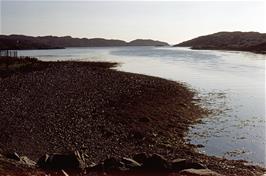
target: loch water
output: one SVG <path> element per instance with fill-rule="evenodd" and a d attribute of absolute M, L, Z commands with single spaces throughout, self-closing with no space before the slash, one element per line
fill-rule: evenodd
<path fill-rule="evenodd" d="M 97 61 L 107 61 L 121 63 L 116 69 L 127 72 L 138 73 L 160 77 L 184 83 L 190 88 L 196 90 L 198 93 L 197 97 L 201 99 L 200 104 L 212 110 L 213 113 L 190 127 L 186 137 L 186 142 L 201 146 L 198 150 L 203 153 L 231 159 L 242 159 L 246 160 L 251 164 L 258 164 L 266 166 L 266 155 L 265 151 L 266 141 L 266 135 L 265 130 L 266 126 L 265 105 L 265 71 L 266 55 L 256 54 L 247 52 L 225 51 L 192 50 L 188 48 L 172 47 L 96 47 L 94 48 L 72 48 L 48 50 L 31 50 L 19 51 L 19 56 L 33 56 L 45 61 L 68 60 Z"/>

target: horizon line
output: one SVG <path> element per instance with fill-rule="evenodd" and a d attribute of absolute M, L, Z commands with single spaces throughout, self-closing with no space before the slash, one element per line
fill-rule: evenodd
<path fill-rule="evenodd" d="M 170 45 L 173 44 L 177 44 L 178 42 L 177 43 L 173 43 L 166 41 L 150 38 L 137 38 L 130 40 L 126 40 L 117 38 L 113 38 L 95 37 L 90 38 L 88 37 L 80 37 L 69 35 L 55 35 L 51 34 L 45 35 L 36 35 L 22 34 L 18 34 L 13 33 L 9 34 L 0 34 L 1 35 L 11 36 L 14 35 L 30 37 L 70 37 L 74 39 L 97 39 L 114 40 L 118 40 L 123 41 L 128 43 L 133 41 L 136 40 L 151 40 L 155 41 L 164 42 Z M 179 43 L 193 39 L 199 37 L 213 34 L 217 33 L 226 32 L 240 32 L 251 33 L 255 33 L 266 34 L 266 33 L 255 31 L 245 31 L 236 30 L 232 31 L 222 31 L 214 32 L 207 34 L 203 34 L 186 40 L 179 42 Z"/>

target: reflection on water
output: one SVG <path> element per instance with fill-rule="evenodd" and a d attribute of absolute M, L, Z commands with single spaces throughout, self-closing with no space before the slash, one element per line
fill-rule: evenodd
<path fill-rule="evenodd" d="M 201 120 L 201 123 L 191 126 L 186 139 L 193 144 L 201 144 L 205 147 L 199 149 L 199 151 L 212 155 L 234 159 L 244 159 L 254 163 L 266 165 L 265 158 L 265 95 L 265 64 L 266 56 L 251 53 L 226 51 L 202 51 L 191 50 L 187 48 L 153 47 L 111 47 L 109 48 L 69 48 L 61 50 L 34 50 L 20 51 L 20 55 L 34 56 L 44 60 L 77 60 L 110 61 L 123 63 L 117 69 L 124 71 L 151 75 L 184 82 L 194 89 L 198 90 L 200 96 L 203 100 L 202 105 L 214 110 L 214 114 Z"/>

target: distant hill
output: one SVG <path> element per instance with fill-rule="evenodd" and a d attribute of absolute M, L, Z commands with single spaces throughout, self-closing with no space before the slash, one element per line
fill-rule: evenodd
<path fill-rule="evenodd" d="M 252 32 L 220 32 L 209 35 L 203 36 L 198 37 L 194 39 L 183 42 L 173 46 L 179 46 L 190 47 L 193 49 L 203 49 L 224 50 L 229 50 L 248 51 L 262 53 L 266 53 L 266 34 L 264 33 Z"/>
<path fill-rule="evenodd" d="M 117 40 L 98 38 L 86 39 L 88 38 L 73 38 L 70 36 L 59 37 L 55 36 L 40 36 L 36 37 L 20 35 L 0 35 L 0 49 L 51 49 L 55 48 L 76 47 L 98 47 L 121 46 L 168 46 L 168 44 L 164 42 L 151 40 L 146 40 L 138 39 L 131 42 L 126 42 L 122 40 Z"/>
<path fill-rule="evenodd" d="M 133 46 L 169 46 L 169 44 L 165 42 L 158 41 L 147 39 L 136 39 L 138 40 L 134 40 L 128 43 L 128 45 Z"/>
<path fill-rule="evenodd" d="M 52 43 L 42 41 L 39 37 L 34 37 L 19 35 L 12 35 L 8 36 L 4 35 L 0 35 L 0 49 L 45 49 L 60 48 L 64 48 L 62 47 L 51 44 Z"/>

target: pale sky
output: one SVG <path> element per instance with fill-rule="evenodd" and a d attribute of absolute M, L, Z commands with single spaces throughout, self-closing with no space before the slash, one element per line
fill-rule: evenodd
<path fill-rule="evenodd" d="M 210 1 L 171 1 L 167 2 L 163 1 L 119 1 L 93 1 L 42 1 L 9 1 L 5 0 L 1 2 L 1 34 L 20 34 L 36 36 L 50 35 L 63 36 L 69 35 L 73 37 L 81 37 L 92 38 L 96 37 L 112 39 L 120 39 L 128 41 L 139 38 L 147 38 L 165 41 L 174 44 L 202 35 L 210 34 L 221 31 L 249 31 L 266 32 L 266 3 L 263 1 Z"/>

